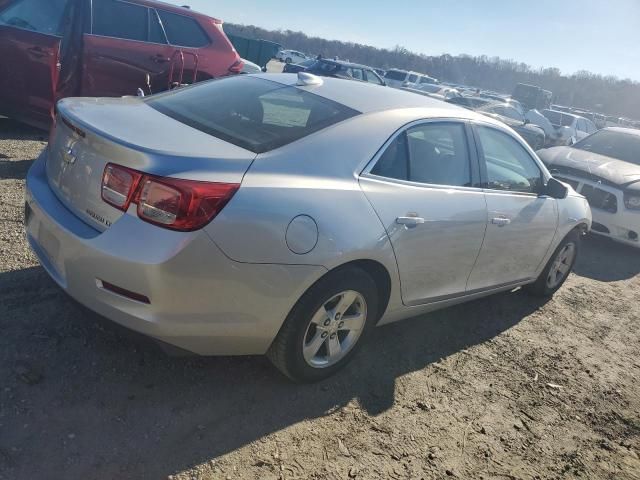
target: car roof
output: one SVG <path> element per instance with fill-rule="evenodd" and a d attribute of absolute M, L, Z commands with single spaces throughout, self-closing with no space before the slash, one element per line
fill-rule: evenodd
<path fill-rule="evenodd" d="M 329 59 L 322 58 L 317 61 L 343 66 L 350 67 L 364 68 L 368 69 L 373 70 L 373 68 L 362 64 L 359 64 L 346 61 Z"/>
<path fill-rule="evenodd" d="M 165 10 L 169 12 L 188 16 L 199 17 L 204 17 L 213 19 L 217 23 L 221 23 L 221 20 L 217 18 L 197 11 L 192 9 L 177 5 L 168 3 L 164 1 L 158 0 L 134 0 L 139 4 L 154 8 L 159 8 Z"/>
<path fill-rule="evenodd" d="M 640 136 L 640 130 L 632 128 L 616 127 L 607 127 L 601 130 L 604 130 L 611 131 L 628 134 L 636 136 Z"/>
<path fill-rule="evenodd" d="M 363 113 L 368 113 L 386 110 L 409 109 L 425 109 L 432 110 L 433 117 L 446 117 L 466 119 L 476 119 L 485 121 L 486 117 L 458 106 L 426 96 L 420 95 L 407 91 L 385 87 L 368 83 L 327 77 L 322 77 L 322 85 L 299 86 L 299 88 L 331 100 Z M 296 86 L 298 79 L 297 74 L 289 74 L 285 73 L 279 74 L 271 73 L 269 74 L 254 74 L 253 77 L 275 82 L 285 85 Z"/>

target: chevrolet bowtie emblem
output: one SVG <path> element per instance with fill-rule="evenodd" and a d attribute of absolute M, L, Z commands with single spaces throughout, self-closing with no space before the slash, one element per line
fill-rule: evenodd
<path fill-rule="evenodd" d="M 74 164 L 76 160 L 76 156 L 73 150 L 73 147 L 70 147 L 63 151 L 62 157 L 63 161 L 69 164 Z"/>

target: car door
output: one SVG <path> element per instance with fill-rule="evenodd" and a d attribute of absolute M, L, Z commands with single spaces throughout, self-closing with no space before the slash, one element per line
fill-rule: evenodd
<path fill-rule="evenodd" d="M 576 140 L 578 141 L 584 138 L 589 134 L 587 121 L 584 119 L 580 118 L 578 119 L 577 120 L 577 124 L 576 131 L 577 129 Z"/>
<path fill-rule="evenodd" d="M 17 118 L 31 124 L 44 127 L 50 123 L 50 114 L 53 103 L 53 87 L 52 80 L 56 65 L 64 15 L 68 0 L 17 0 L 0 10 L 0 113 Z"/>
<path fill-rule="evenodd" d="M 558 224 L 557 203 L 555 199 L 539 195 L 545 179 L 539 164 L 521 142 L 505 131 L 493 126 L 479 124 L 474 126 L 487 207 L 487 228 L 483 246 L 467 285 L 467 291 L 472 292 L 517 283 L 534 278 L 541 263 L 552 243 Z"/>
<path fill-rule="evenodd" d="M 360 185 L 385 227 L 396 257 L 400 276 L 403 302 L 408 305 L 419 305 L 464 295 L 467 280 L 481 247 L 485 232 L 487 215 L 485 197 L 479 183 L 479 171 L 475 151 L 470 145 L 467 124 L 455 121 L 426 121 L 412 124 L 393 136 L 365 170 L 360 179 Z"/>
<path fill-rule="evenodd" d="M 92 30 L 84 38 L 84 54 L 85 62 L 83 70 L 82 93 L 86 96 L 111 96 L 136 95 L 138 88 L 145 88 L 147 73 L 150 78 L 152 92 L 167 90 L 169 83 L 169 72 L 172 53 L 175 49 L 168 45 L 165 34 L 155 10 L 145 6 L 119 0 L 93 0 Z"/>

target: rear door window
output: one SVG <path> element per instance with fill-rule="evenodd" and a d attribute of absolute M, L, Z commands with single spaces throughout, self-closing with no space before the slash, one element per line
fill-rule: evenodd
<path fill-rule="evenodd" d="M 61 27 L 62 19 L 68 0 L 17 0 L 0 12 L 0 24 L 11 26 L 23 29 L 50 35 L 59 35 L 61 32 Z"/>
<path fill-rule="evenodd" d="M 280 147 L 361 113 L 341 104 L 294 87 L 255 77 L 243 75 L 237 77 L 225 78 L 150 97 L 146 100 L 149 106 L 178 121 L 216 137 L 256 153 L 260 153 Z"/>
<path fill-rule="evenodd" d="M 464 125 L 460 123 L 428 123 L 410 128 L 393 139 L 371 171 L 372 175 L 433 185 L 471 187 L 472 183 L 469 153 Z"/>
<path fill-rule="evenodd" d="M 117 0 L 93 0 L 93 26 L 92 33 L 96 35 L 139 41 L 147 41 L 148 37 L 148 26 L 149 22 L 148 17 L 149 12 L 147 8 L 142 6 L 124 2 Z"/>
<path fill-rule="evenodd" d="M 210 39 L 196 20 L 187 16 L 175 14 L 162 10 L 157 10 L 160 17 L 170 44 L 178 46 L 197 48 L 205 46 L 210 43 Z"/>

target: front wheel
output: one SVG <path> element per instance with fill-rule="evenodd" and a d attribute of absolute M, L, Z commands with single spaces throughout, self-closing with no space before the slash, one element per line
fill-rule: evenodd
<path fill-rule="evenodd" d="M 376 284 L 368 274 L 358 267 L 347 267 L 331 273 L 320 280 L 305 293 L 291 311 L 267 354 L 270 359 L 279 370 L 294 381 L 305 382 L 317 381 L 330 376 L 346 365 L 355 353 L 365 335 L 378 318 L 378 294 Z"/>
<path fill-rule="evenodd" d="M 548 297 L 552 296 L 564 283 L 573 269 L 578 255 L 580 244 L 580 235 L 577 231 L 573 231 L 566 237 L 557 248 L 551 258 L 538 278 L 534 283 L 526 286 L 525 289 L 534 295 Z"/>

